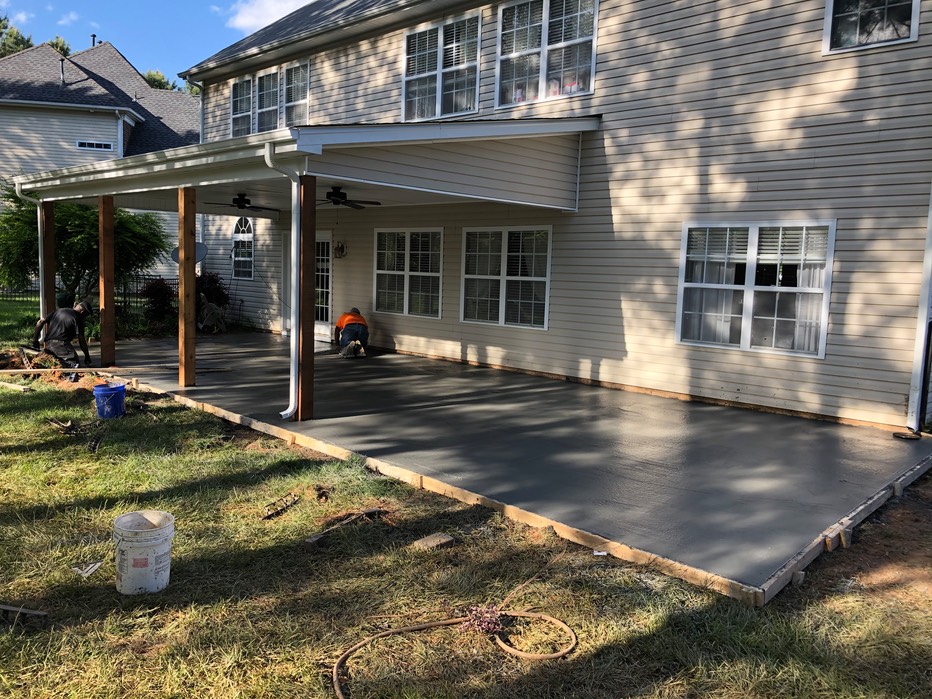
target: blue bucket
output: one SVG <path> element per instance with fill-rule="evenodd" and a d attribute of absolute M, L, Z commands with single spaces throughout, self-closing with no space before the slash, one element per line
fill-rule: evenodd
<path fill-rule="evenodd" d="M 123 416 L 125 413 L 125 385 L 118 385 L 104 384 L 95 386 L 94 393 L 98 416 L 103 419 L 109 419 Z"/>

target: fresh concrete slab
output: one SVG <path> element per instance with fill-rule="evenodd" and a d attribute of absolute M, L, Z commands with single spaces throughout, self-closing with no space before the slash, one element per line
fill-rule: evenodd
<path fill-rule="evenodd" d="M 283 421 L 278 413 L 288 406 L 287 340 L 271 335 L 216 335 L 197 340 L 197 387 L 177 388 L 177 343 L 121 343 L 117 362 L 146 384 L 385 462 L 557 522 L 738 583 L 759 588 L 824 532 L 931 456 L 932 439 L 900 440 L 887 431 L 659 397 L 404 355 L 372 353 L 367 359 L 342 359 L 324 344 L 315 359 L 315 420 L 301 423 Z"/>

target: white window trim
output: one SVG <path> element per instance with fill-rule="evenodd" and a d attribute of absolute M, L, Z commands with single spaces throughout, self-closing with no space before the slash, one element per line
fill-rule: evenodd
<path fill-rule="evenodd" d="M 460 281 L 460 300 L 459 319 L 461 323 L 509 328 L 518 330 L 545 331 L 549 330 L 553 251 L 553 228 L 549 225 L 534 226 L 530 225 L 516 226 L 464 227 L 462 231 L 462 251 Z M 544 322 L 543 327 L 506 323 L 506 285 L 509 280 L 520 280 L 521 278 L 507 276 L 507 237 L 509 232 L 528 231 L 548 230 L 548 246 L 547 275 L 545 281 L 545 293 Z M 501 284 L 501 292 L 499 300 L 499 320 L 495 322 L 465 318 L 466 268 L 466 238 L 468 233 L 487 233 L 490 232 L 503 232 L 502 263 L 500 278 Z"/>
<path fill-rule="evenodd" d="M 825 359 L 828 329 L 837 219 L 814 219 L 810 220 L 770 221 L 689 221 L 684 223 L 681 232 L 675 332 L 675 342 L 680 345 L 746 353 L 773 354 L 802 359 Z M 756 266 L 757 248 L 757 233 L 761 228 L 776 227 L 800 227 L 827 227 L 828 233 L 821 321 L 818 353 L 806 353 L 775 348 L 764 348 L 750 347 L 750 317 L 753 311 L 753 303 L 744 303 L 744 309 L 741 344 L 737 346 L 682 339 L 682 319 L 685 283 L 688 231 L 693 228 L 747 228 L 749 233 L 746 279 L 751 279 Z M 745 281 L 744 289 L 753 291 L 753 285 Z M 750 255 L 752 238 L 754 257 Z"/>
<path fill-rule="evenodd" d="M 402 121 L 413 122 L 445 118 L 450 118 L 479 112 L 479 95 L 481 75 L 480 60 L 482 45 L 482 13 L 472 12 L 444 19 L 439 22 L 425 23 L 412 28 L 406 31 L 404 37 L 400 73 L 402 77 L 401 104 Z M 447 25 L 473 18 L 478 18 L 478 35 L 476 57 L 464 67 L 475 67 L 476 75 L 476 87 L 472 109 L 442 114 L 442 88 L 444 71 L 443 64 L 443 28 Z M 436 73 L 436 98 L 435 113 L 434 117 L 416 118 L 408 118 L 406 110 L 407 81 L 419 78 L 407 78 L 407 42 L 410 35 L 427 31 L 435 27 L 438 31 L 438 63 Z"/>
<path fill-rule="evenodd" d="M 254 128 L 252 133 L 266 133 L 279 129 L 283 121 L 282 108 L 282 93 L 283 71 L 278 67 L 256 72 L 253 78 L 253 94 L 252 98 L 253 112 L 253 122 Z M 276 75 L 275 105 L 274 109 L 276 118 L 275 128 L 259 131 L 259 118 L 260 114 L 273 111 L 272 108 L 259 109 L 259 83 L 260 79 L 272 75 Z"/>
<path fill-rule="evenodd" d="M 229 131 L 230 137 L 233 137 L 234 123 L 234 118 L 247 116 L 245 112 L 234 114 L 234 86 L 243 82 L 249 81 L 250 103 L 249 117 L 250 121 L 249 133 L 248 135 L 255 134 L 255 81 L 253 75 L 243 75 L 230 79 L 230 92 L 229 101 L 230 105 L 229 126 Z"/>
<path fill-rule="evenodd" d="M 244 216 L 238 218 L 234 226 L 234 230 L 232 238 L 233 245 L 231 251 L 231 280 L 236 281 L 245 281 L 254 280 L 255 276 L 255 255 L 256 251 L 255 240 L 255 222 Z M 251 244 L 251 255 L 249 258 L 236 256 L 236 241 L 248 240 Z M 237 276 L 236 271 L 236 264 L 237 260 L 246 260 L 247 258 L 250 262 L 249 271 L 249 276 Z M 248 232 L 240 232 L 240 222 L 245 220 L 248 224 Z"/>
<path fill-rule="evenodd" d="M 500 53 L 501 49 L 503 16 L 505 9 L 517 5 L 524 4 L 529 0 L 518 0 L 500 6 L 498 12 L 498 22 L 496 31 L 495 86 L 495 109 L 502 110 L 520 108 L 543 102 L 586 96 L 594 94 L 596 81 L 597 49 L 599 10 L 599 0 L 594 0 L 593 15 L 592 54 L 590 72 L 590 89 L 569 94 L 562 94 L 550 96 L 546 94 L 546 80 L 547 65 L 546 53 L 553 48 L 562 48 L 565 44 L 557 44 L 551 47 L 547 42 L 547 28 L 549 21 L 550 0 L 543 0 L 542 32 L 540 52 L 541 57 L 539 79 L 539 96 L 537 100 L 508 104 L 500 104 L 500 75 L 502 58 L 507 58 Z"/>
<path fill-rule="evenodd" d="M 112 152 L 114 149 L 112 142 L 108 142 L 85 140 L 78 140 L 75 145 L 77 149 L 98 152 Z"/>
<path fill-rule="evenodd" d="M 443 315 L 443 307 L 444 227 L 419 227 L 415 228 L 397 227 L 379 228 L 374 230 L 372 307 L 376 312 L 391 315 L 402 316 L 428 320 L 441 320 Z M 440 233 L 440 269 L 439 273 L 410 272 L 409 266 L 411 250 L 410 245 L 410 239 L 412 233 Z M 435 276 L 439 279 L 438 314 L 433 316 L 410 313 L 409 304 L 409 297 L 410 293 L 409 280 L 411 276 Z M 405 255 L 405 269 L 403 273 L 378 269 L 378 238 L 380 233 L 404 233 L 406 238 Z M 377 310 L 377 280 L 380 273 L 393 275 L 404 274 L 404 312 Z"/>
<path fill-rule="evenodd" d="M 305 125 L 309 122 L 310 108 L 310 61 L 297 61 L 282 66 L 281 73 L 281 112 L 280 123 L 286 128 L 292 126 L 287 123 L 287 111 L 289 107 L 304 104 L 304 112 L 302 120 L 293 125 Z M 294 102 L 287 102 L 287 83 L 286 79 L 287 71 L 291 69 L 302 67 L 306 69 L 307 75 L 307 79 L 304 86 L 305 90 L 304 95 L 304 99 Z"/>
<path fill-rule="evenodd" d="M 849 47 L 831 48 L 831 35 L 834 5 L 836 0 L 825 0 L 825 10 L 823 26 L 822 55 L 831 55 L 891 46 L 918 41 L 919 33 L 920 10 L 921 0 L 912 0 L 912 9 L 910 29 L 910 36 L 906 38 L 883 42 L 877 42 Z"/>

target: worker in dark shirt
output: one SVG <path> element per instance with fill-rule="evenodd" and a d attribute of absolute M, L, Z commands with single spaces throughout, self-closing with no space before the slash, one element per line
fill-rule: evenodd
<path fill-rule="evenodd" d="M 34 348 L 39 349 L 39 339 L 44 327 L 45 333 L 44 342 L 46 351 L 53 355 L 65 366 L 71 368 L 79 368 L 78 355 L 71 341 L 77 338 L 84 355 L 86 366 L 90 366 L 91 362 L 87 341 L 85 335 L 84 320 L 91 312 L 91 305 L 84 300 L 74 305 L 74 309 L 59 308 L 46 317 L 39 320 L 35 327 L 32 342 Z"/>

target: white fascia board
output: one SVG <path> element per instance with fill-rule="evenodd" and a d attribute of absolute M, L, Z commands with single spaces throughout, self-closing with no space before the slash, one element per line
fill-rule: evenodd
<path fill-rule="evenodd" d="M 601 120 L 597 117 L 578 118 L 471 121 L 389 124 L 295 127 L 290 130 L 298 152 L 319 156 L 325 147 L 337 147 L 342 148 L 379 145 L 392 146 L 413 144 L 477 140 L 526 138 L 599 130 Z"/>
<path fill-rule="evenodd" d="M 122 107 L 83 105 L 76 104 L 26 100 L 10 100 L 0 99 L 0 105 L 18 107 L 31 107 L 47 109 L 89 112 L 91 113 L 98 112 L 125 114 L 130 115 L 142 123 L 146 119 L 133 110 Z"/>

